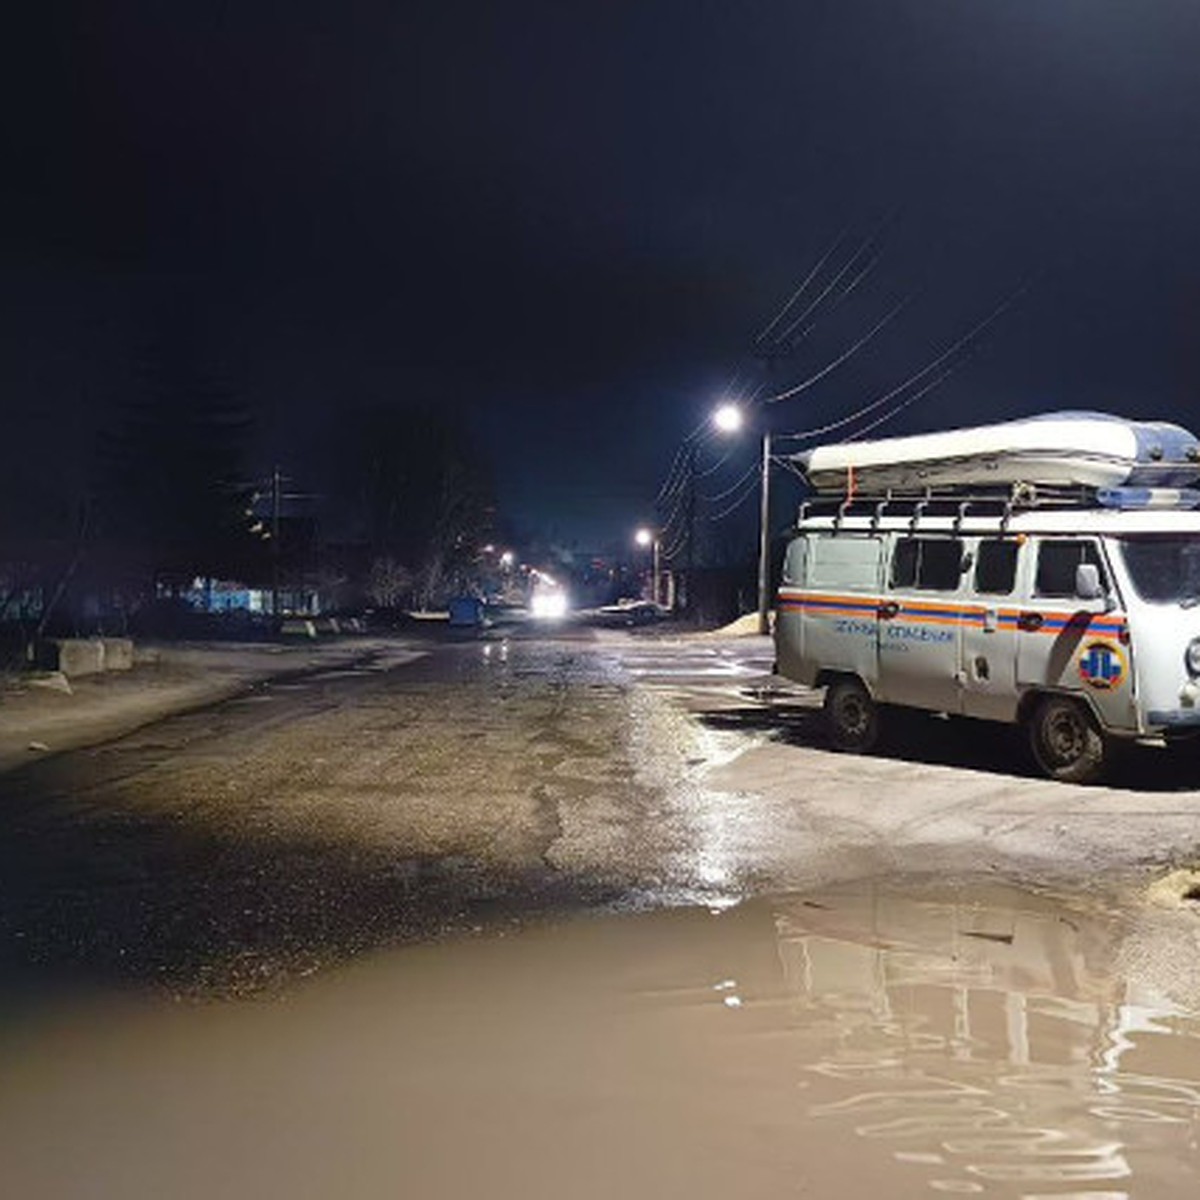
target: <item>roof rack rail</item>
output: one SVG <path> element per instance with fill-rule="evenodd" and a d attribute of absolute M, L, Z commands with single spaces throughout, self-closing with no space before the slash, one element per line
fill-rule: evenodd
<path fill-rule="evenodd" d="M 1165 489 L 1126 487 L 1104 488 L 1052 486 L 1018 483 L 998 488 L 927 488 L 912 490 L 889 489 L 882 493 L 853 491 L 816 493 L 800 504 L 799 517 L 833 516 L 837 527 L 849 516 L 870 516 L 872 529 L 877 529 L 886 515 L 909 519 L 915 529 L 922 516 L 950 516 L 958 529 L 969 515 L 999 517 L 1006 525 L 1014 513 L 1031 510 L 1065 510 L 1200 509 L 1200 491 L 1191 489 Z"/>
<path fill-rule="evenodd" d="M 1094 508 L 1100 506 L 1095 489 L 1080 487 L 1067 488 L 1015 484 L 1009 487 L 991 489 L 929 488 L 914 490 L 889 489 L 881 494 L 867 492 L 817 493 L 805 499 L 800 506 L 801 517 L 836 514 L 839 521 L 850 515 L 870 515 L 874 524 L 878 524 L 886 514 L 916 518 L 922 515 L 951 515 L 959 525 L 974 509 L 975 515 L 1003 515 L 1014 510 L 1038 508 Z"/>

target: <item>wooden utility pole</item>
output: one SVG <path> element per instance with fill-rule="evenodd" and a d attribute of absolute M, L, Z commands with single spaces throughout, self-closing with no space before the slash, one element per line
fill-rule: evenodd
<path fill-rule="evenodd" d="M 280 614 L 280 583 L 281 549 L 280 541 L 282 486 L 282 474 L 279 466 L 275 464 L 272 475 L 272 526 L 271 530 L 272 544 L 272 618 L 278 622 Z"/>

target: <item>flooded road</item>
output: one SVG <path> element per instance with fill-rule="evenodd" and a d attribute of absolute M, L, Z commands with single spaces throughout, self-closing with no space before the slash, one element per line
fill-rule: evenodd
<path fill-rule="evenodd" d="M 776 689 L 765 643 L 564 634 L 397 648 L 387 659 L 277 681 L 109 742 L 0 773 L 0 1182 L 6 1195 L 70 1197 L 311 1196 L 927 1196 L 930 1192 L 1082 1200 L 1191 1196 L 1200 1116 L 1200 931 L 1197 832 L 1194 759 L 1139 750 L 1110 787 L 1083 789 L 1032 778 L 1003 730 L 925 719 L 903 742 L 867 759 L 831 754 L 820 732 L 818 696 Z"/>
<path fill-rule="evenodd" d="M 173 1005 L 160 996 L 82 996 L 4 1026 L 0 1042 L 0 1156 L 7 1195 L 58 1197 L 455 1196 L 915 1197 L 949 1193 L 996 1197 L 1153 1200 L 1194 1195 L 1200 1110 L 1200 1022 L 1196 917 L 1189 911 L 1104 906 L 986 885 L 939 886 L 883 881 L 744 902 L 736 907 L 588 917 L 373 954 L 270 999 Z"/>

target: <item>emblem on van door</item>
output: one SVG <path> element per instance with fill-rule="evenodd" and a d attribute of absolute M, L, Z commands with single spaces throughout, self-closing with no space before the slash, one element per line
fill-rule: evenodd
<path fill-rule="evenodd" d="M 1079 673 L 1082 680 L 1090 686 L 1105 690 L 1116 689 L 1123 681 L 1126 674 L 1126 664 L 1123 654 L 1116 646 L 1105 642 L 1091 642 L 1083 649 L 1079 661 Z"/>

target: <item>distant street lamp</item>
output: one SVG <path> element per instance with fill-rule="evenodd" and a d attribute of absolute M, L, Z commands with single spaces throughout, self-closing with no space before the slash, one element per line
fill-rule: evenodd
<path fill-rule="evenodd" d="M 769 526 L 770 520 L 770 483 L 771 431 L 764 425 L 762 435 L 762 445 L 760 475 L 760 521 L 758 563 L 758 633 L 764 635 L 770 632 L 769 562 L 770 548 Z M 742 411 L 737 405 L 723 404 L 713 415 L 714 426 L 722 433 L 734 433 L 739 431 L 745 423 Z"/>
<path fill-rule="evenodd" d="M 652 599 L 654 604 L 658 605 L 660 601 L 660 542 L 655 532 L 647 527 L 640 527 L 635 534 L 635 543 L 644 548 L 652 548 Z"/>

